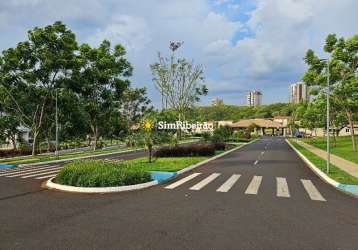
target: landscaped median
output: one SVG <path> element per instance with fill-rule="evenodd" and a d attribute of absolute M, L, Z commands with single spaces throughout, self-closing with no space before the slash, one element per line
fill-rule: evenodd
<path fill-rule="evenodd" d="M 131 160 L 122 161 L 108 160 L 87 160 L 77 161 L 66 164 L 57 176 L 47 181 L 46 186 L 49 188 L 72 192 L 91 193 L 102 193 L 117 192 L 135 190 L 146 188 L 168 180 L 179 174 L 189 171 L 208 162 L 223 156 L 241 147 L 243 145 L 226 147 L 226 151 L 220 150 L 212 151 L 214 146 L 207 147 L 199 144 L 191 147 L 187 146 L 175 147 L 167 147 L 157 151 L 157 155 L 152 162 L 148 162 L 148 158 L 144 157 Z"/>
<path fill-rule="evenodd" d="M 327 183 L 342 191 L 358 196 L 358 178 L 355 177 L 342 170 L 336 166 L 331 164 L 330 166 L 330 170 L 328 174 L 326 174 L 326 160 L 314 154 L 291 139 L 292 140 L 286 140 L 289 144 L 296 152 L 316 174 L 323 180 Z"/>

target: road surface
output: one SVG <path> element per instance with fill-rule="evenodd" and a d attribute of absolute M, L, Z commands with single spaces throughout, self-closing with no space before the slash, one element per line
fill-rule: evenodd
<path fill-rule="evenodd" d="M 324 183 L 311 172 L 282 138 L 266 137 L 166 183 L 145 190 L 122 193 L 101 195 L 74 194 L 43 189 L 39 187 L 39 180 L 0 177 L 0 249 L 301 249 L 358 249 L 358 200 L 343 193 Z"/>

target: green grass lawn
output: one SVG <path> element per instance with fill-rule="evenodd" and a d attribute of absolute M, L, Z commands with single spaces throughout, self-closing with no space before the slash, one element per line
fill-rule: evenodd
<path fill-rule="evenodd" d="M 148 162 L 148 158 L 146 157 L 136 158 L 138 159 L 124 161 L 123 164 L 135 168 L 143 168 L 147 171 L 161 171 L 174 172 L 180 170 L 184 168 L 202 161 L 207 159 L 210 157 L 203 157 L 199 156 L 197 157 L 166 157 L 153 159 L 153 162 L 151 163 Z"/>
<path fill-rule="evenodd" d="M 331 140 L 331 153 L 350 161 L 354 162 L 358 164 L 358 152 L 352 151 L 352 144 L 351 137 L 349 136 L 343 136 L 341 137 L 336 137 L 336 142 L 335 144 L 332 137 Z M 324 137 L 313 137 L 315 138 L 303 139 L 301 140 L 305 142 L 323 150 L 326 150 L 326 138 Z M 357 144 L 358 146 L 358 135 L 356 139 Z"/>
<path fill-rule="evenodd" d="M 330 173 L 327 175 L 338 182 L 342 183 L 343 184 L 358 184 L 358 178 L 354 177 L 342 170 L 335 166 L 331 164 L 330 167 Z M 292 140 L 289 141 L 305 156 L 316 166 L 325 173 L 326 173 L 326 161 L 312 153 L 308 150 L 296 143 Z"/>

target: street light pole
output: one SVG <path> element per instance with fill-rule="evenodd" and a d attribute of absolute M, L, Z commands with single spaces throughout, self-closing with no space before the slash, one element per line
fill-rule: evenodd
<path fill-rule="evenodd" d="M 327 122 L 326 129 L 327 145 L 327 156 L 326 165 L 327 163 L 326 170 L 327 174 L 329 173 L 330 169 L 330 129 L 330 74 L 329 59 L 326 61 L 327 65 L 327 90 L 326 94 L 327 102 Z"/>
<path fill-rule="evenodd" d="M 56 119 L 55 117 L 56 123 L 56 143 L 55 148 L 56 146 L 55 153 L 56 157 L 59 158 L 58 145 L 58 90 L 56 87 L 56 111 L 55 109 L 56 115 Z"/>

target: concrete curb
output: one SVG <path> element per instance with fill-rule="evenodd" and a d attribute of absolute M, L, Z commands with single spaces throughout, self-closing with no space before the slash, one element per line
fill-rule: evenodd
<path fill-rule="evenodd" d="M 358 185 L 353 185 L 343 184 L 336 181 L 331 178 L 323 172 L 317 167 L 306 157 L 293 145 L 292 145 L 288 139 L 286 139 L 286 141 L 289 145 L 298 155 L 314 173 L 321 179 L 328 184 L 339 190 L 354 196 L 354 197 L 358 198 Z"/>
<path fill-rule="evenodd" d="M 58 184 L 51 181 L 56 177 L 51 178 L 46 182 L 45 186 L 50 189 L 54 189 L 62 191 L 81 193 L 113 193 L 118 192 L 138 190 L 150 187 L 169 180 L 174 178 L 179 175 L 194 169 L 203 165 L 209 162 L 224 156 L 247 145 L 253 143 L 258 139 L 256 139 L 248 143 L 243 144 L 232 149 L 215 156 L 203 161 L 188 167 L 176 172 L 170 177 L 166 179 L 161 181 L 155 180 L 150 182 L 133 185 L 126 186 L 110 187 L 78 187 Z"/>
<path fill-rule="evenodd" d="M 79 187 L 64 185 L 58 184 L 51 181 L 56 177 L 53 177 L 46 182 L 46 187 L 50 189 L 54 189 L 62 191 L 80 193 L 112 193 L 128 191 L 138 190 L 150 187 L 158 184 L 158 181 L 156 180 L 144 183 L 132 185 L 125 186 L 111 187 Z"/>

